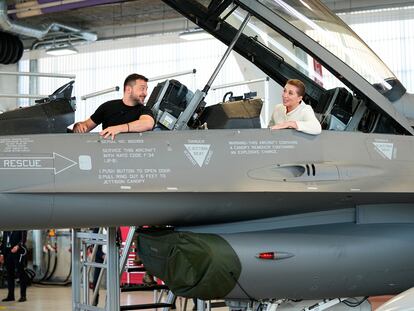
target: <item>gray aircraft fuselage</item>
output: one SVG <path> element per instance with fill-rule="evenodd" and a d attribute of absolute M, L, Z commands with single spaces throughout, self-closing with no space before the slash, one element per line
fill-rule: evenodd
<path fill-rule="evenodd" d="M 273 131 L 266 129 L 252 130 L 221 130 L 137 133 L 118 135 L 114 141 L 103 139 L 97 134 L 63 134 L 6 136 L 0 137 L 0 167 L 2 182 L 0 186 L 0 227 L 4 229 L 58 228 L 125 225 L 185 225 L 208 224 L 330 210 L 366 205 L 413 204 L 414 200 L 414 142 L 411 136 L 403 136 L 323 131 L 318 137 L 289 130 Z"/>

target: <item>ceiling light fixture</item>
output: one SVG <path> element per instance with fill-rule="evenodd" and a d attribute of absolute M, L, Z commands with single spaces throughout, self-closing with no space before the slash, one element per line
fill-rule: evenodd
<path fill-rule="evenodd" d="M 55 46 L 55 45 L 45 51 L 49 55 L 58 56 L 62 56 L 76 54 L 78 53 L 78 50 L 73 46 L 70 44 L 66 44 L 68 45 L 59 46 Z"/>
<path fill-rule="evenodd" d="M 210 34 L 206 32 L 202 29 L 194 29 L 192 30 L 187 30 L 183 32 L 180 33 L 179 36 L 181 39 L 188 40 L 198 40 L 209 39 L 213 38 Z"/>

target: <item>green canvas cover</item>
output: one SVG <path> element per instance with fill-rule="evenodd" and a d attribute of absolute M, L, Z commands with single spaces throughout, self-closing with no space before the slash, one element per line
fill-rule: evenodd
<path fill-rule="evenodd" d="M 173 293 L 178 296 L 193 298 L 197 298 L 206 300 L 224 298 L 235 286 L 241 272 L 241 265 L 238 257 L 232 248 L 224 239 L 219 236 L 211 234 L 199 234 L 187 232 L 160 232 L 156 233 L 140 233 L 138 237 L 138 252 L 143 263 L 147 271 L 152 274 L 163 280 Z"/>

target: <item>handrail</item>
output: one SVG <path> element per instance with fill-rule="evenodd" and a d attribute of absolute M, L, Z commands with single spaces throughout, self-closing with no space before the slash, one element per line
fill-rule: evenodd
<path fill-rule="evenodd" d="M 6 72 L 0 71 L 0 75 L 6 75 L 25 76 L 45 77 L 62 78 L 75 79 L 76 77 L 76 75 L 72 74 L 66 74 L 50 73 L 30 72 Z"/>

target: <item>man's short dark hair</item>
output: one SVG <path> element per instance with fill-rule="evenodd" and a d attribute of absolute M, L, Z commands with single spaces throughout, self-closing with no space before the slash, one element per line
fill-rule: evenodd
<path fill-rule="evenodd" d="M 131 74 L 125 79 L 124 84 L 124 92 L 125 90 L 127 85 L 131 86 L 135 85 L 135 81 L 138 80 L 142 80 L 146 82 L 148 82 L 148 78 L 142 75 L 134 73 L 135 74 Z"/>

